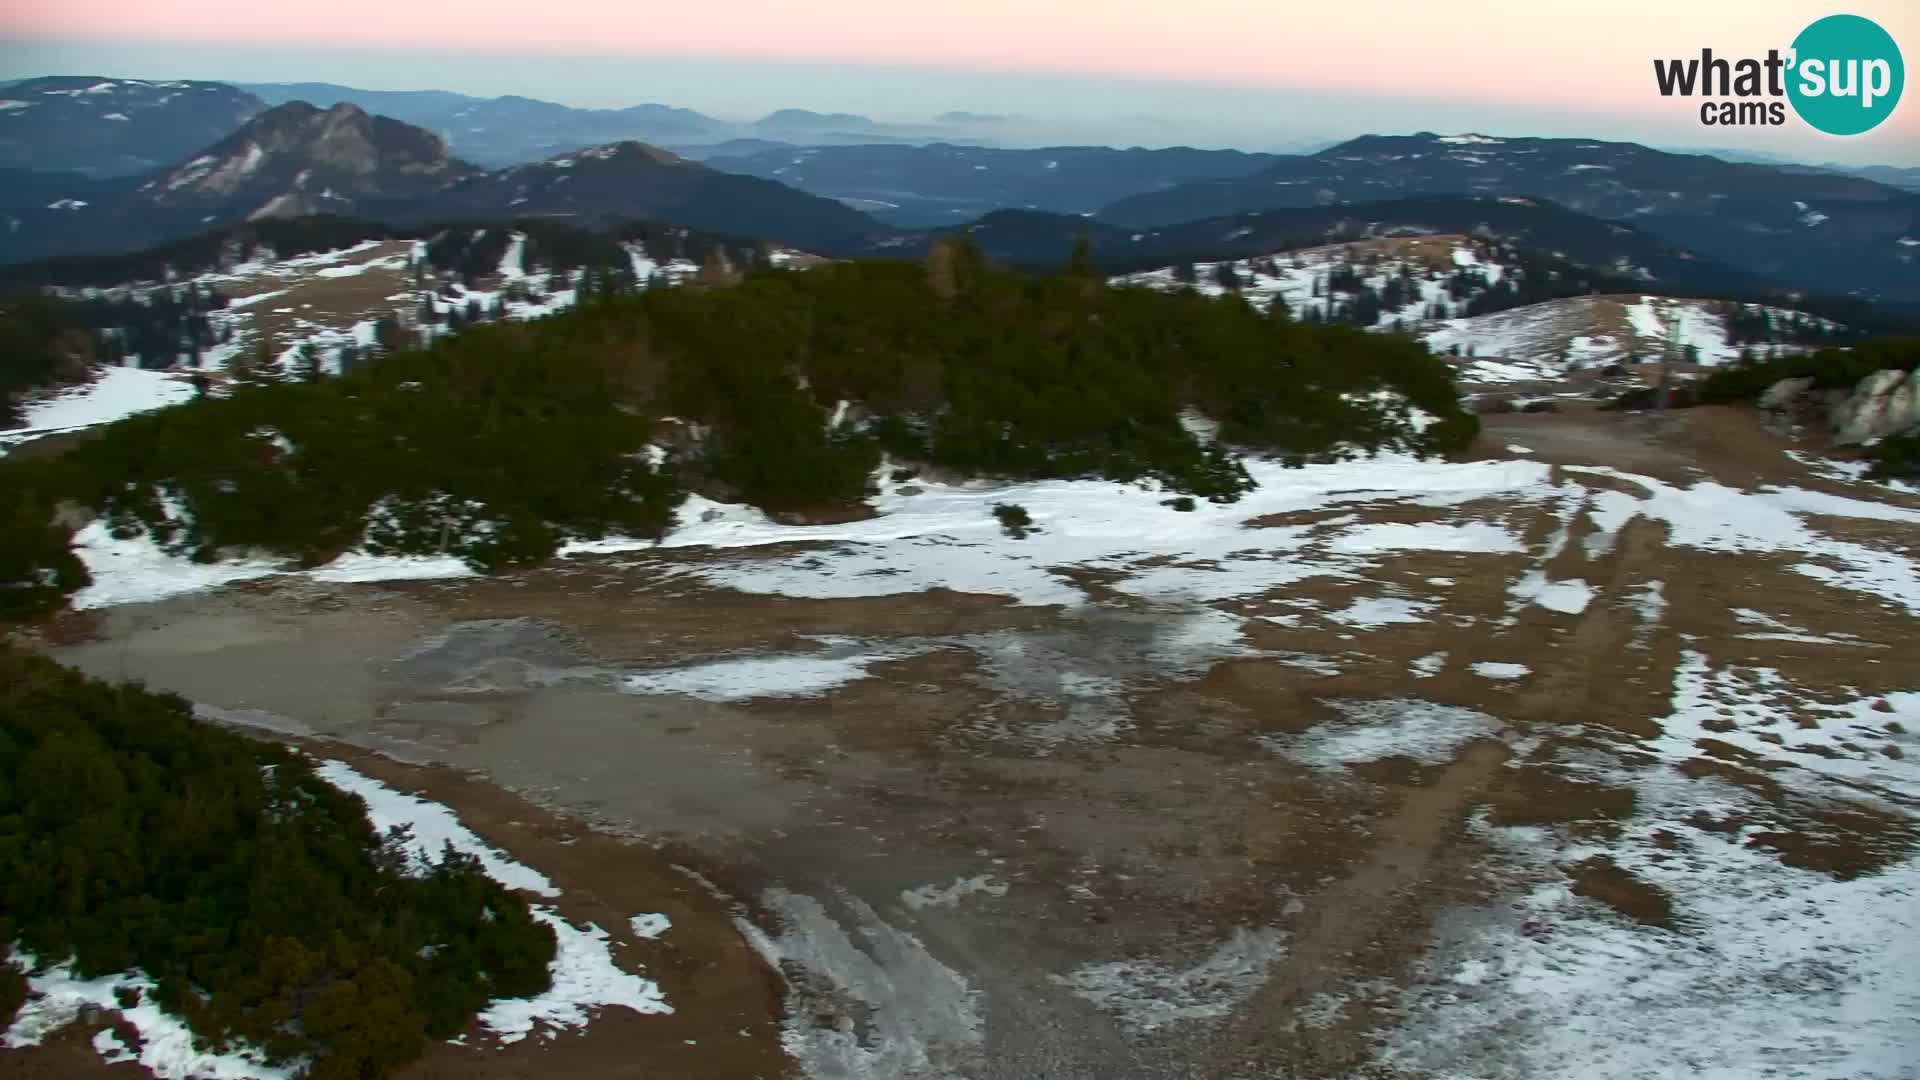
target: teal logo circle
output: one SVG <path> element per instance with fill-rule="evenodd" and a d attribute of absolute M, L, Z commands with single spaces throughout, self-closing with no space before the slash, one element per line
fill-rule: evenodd
<path fill-rule="evenodd" d="M 1872 20 L 1852 14 L 1827 16 L 1806 27 L 1792 42 L 1793 58 L 1787 89 L 1794 110 L 1808 125 L 1832 135 L 1853 135 L 1869 131 L 1890 116 L 1898 102 L 1904 85 L 1904 67 L 1900 51 L 1892 36 Z"/>

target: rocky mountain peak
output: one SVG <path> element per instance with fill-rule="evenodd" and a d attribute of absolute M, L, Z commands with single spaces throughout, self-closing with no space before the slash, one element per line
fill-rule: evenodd
<path fill-rule="evenodd" d="M 172 203 L 235 199 L 247 201 L 273 213 L 310 212 L 331 200 L 410 195 L 478 170 L 451 156 L 444 140 L 432 132 L 367 112 L 345 101 L 324 110 L 307 102 L 290 102 L 265 111 L 198 156 L 147 183 L 142 189 L 158 201 Z"/>

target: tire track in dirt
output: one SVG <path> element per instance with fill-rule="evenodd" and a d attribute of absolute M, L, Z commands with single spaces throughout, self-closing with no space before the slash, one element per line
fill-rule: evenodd
<path fill-rule="evenodd" d="M 1328 1027 L 1302 1028 L 1296 1014 L 1318 994 L 1340 989 L 1367 953 L 1410 959 L 1422 947 L 1419 939 L 1451 845 L 1458 838 L 1470 810 L 1501 782 L 1512 752 L 1502 742 L 1482 740 L 1469 744 L 1450 764 L 1422 776 L 1392 815 L 1374 824 L 1375 847 L 1352 873 L 1315 895 L 1293 928 L 1288 952 L 1264 986 L 1245 1001 L 1218 1043 L 1219 1051 L 1205 1075 L 1229 1076 L 1282 1066 L 1288 1075 L 1320 1075 L 1315 1069 L 1344 1070 L 1369 1057 L 1363 1023 L 1341 1022 Z M 1525 687 L 1489 703 L 1483 690 L 1460 677 L 1446 681 L 1515 726 L 1550 725 L 1603 710 L 1609 723 L 1632 732 L 1648 722 L 1635 710 L 1610 706 L 1617 693 L 1639 694 L 1635 677 L 1651 658 L 1632 654 L 1633 620 L 1617 602 L 1656 568 L 1666 529 L 1643 517 L 1627 522 L 1606 554 L 1588 562 L 1573 534 L 1585 507 L 1584 501 L 1558 525 L 1565 533 L 1542 541 L 1559 549 L 1554 557 L 1529 569 L 1580 560 L 1595 587 L 1591 600 L 1569 628 L 1543 609 L 1532 609 L 1519 625 L 1500 629 L 1457 648 L 1460 654 L 1516 656 L 1534 670 Z"/>
<path fill-rule="evenodd" d="M 1287 955 L 1267 982 L 1244 1002 L 1220 1042 L 1216 1059 L 1197 1075 L 1236 1076 L 1241 1070 L 1284 1063 L 1293 1067 L 1346 1063 L 1361 1048 L 1353 1033 L 1322 1029 L 1307 1036 L 1284 1021 L 1311 997 L 1336 986 L 1345 978 L 1351 957 L 1381 943 L 1382 931 L 1392 914 L 1419 899 L 1409 893 L 1429 880 L 1436 861 L 1459 826 L 1465 811 L 1510 755 L 1502 744 L 1484 739 L 1473 744 L 1429 782 L 1410 791 L 1398 811 L 1375 826 L 1380 841 L 1356 871 L 1311 899 L 1292 931 Z"/>
<path fill-rule="evenodd" d="M 1622 528 L 1610 552 L 1597 563 L 1610 569 L 1572 628 L 1557 638 L 1543 655 L 1552 658 L 1550 662 L 1532 664 L 1536 676 L 1515 695 L 1513 719 L 1544 723 L 1565 722 L 1577 708 L 1583 721 L 1598 719 L 1636 735 L 1657 735 L 1657 725 L 1628 709 L 1609 707 L 1617 691 L 1635 681 L 1650 657 L 1633 657 L 1628 650 L 1634 628 L 1617 603 L 1632 586 L 1646 581 L 1664 546 L 1665 526 L 1644 517 L 1635 517 Z"/>

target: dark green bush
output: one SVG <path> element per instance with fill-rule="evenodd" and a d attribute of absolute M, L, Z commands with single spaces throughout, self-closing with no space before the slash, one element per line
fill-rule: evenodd
<path fill-rule="evenodd" d="M 1870 339 L 1848 349 L 1824 349 L 1807 354 L 1774 358 L 1756 364 L 1719 367 L 1700 385 L 1699 398 L 1704 403 L 1726 403 L 1755 400 L 1779 380 L 1812 376 L 1815 389 L 1850 389 L 1866 376 L 1883 369 L 1912 370 L 1920 365 L 1920 338 L 1887 337 Z"/>
<path fill-rule="evenodd" d="M 1013 539 L 1023 539 L 1031 532 L 1035 531 L 1030 514 L 1022 507 L 1016 504 L 998 504 L 993 509 L 993 514 L 1005 533 Z"/>
<path fill-rule="evenodd" d="M 1874 464 L 1868 475 L 1874 479 L 1884 480 L 1895 479 L 1920 482 L 1920 434 L 1908 434 L 1884 439 L 1867 452 L 1867 456 Z"/>
<path fill-rule="evenodd" d="M 489 999 L 536 994 L 546 989 L 554 935 L 472 860 L 455 855 L 416 877 L 392 839 L 375 834 L 361 802 L 317 778 L 302 755 L 202 724 L 181 698 L 93 680 L 41 658 L 0 645 L 0 905 L 8 938 L 45 964 L 71 959 L 82 978 L 140 969 L 156 981 L 156 1002 L 181 1016 L 212 1046 L 242 1040 L 283 1061 L 313 1056 L 315 1077 L 382 1077 L 417 1055 L 425 1040 L 457 1033 Z M 0 974 L 0 1014 L 18 1005 L 19 981 Z"/>

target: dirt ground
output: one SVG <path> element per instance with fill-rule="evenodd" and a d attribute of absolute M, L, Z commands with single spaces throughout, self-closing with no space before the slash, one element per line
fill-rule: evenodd
<path fill-rule="evenodd" d="M 728 592 L 675 572 L 688 560 L 743 558 L 739 551 L 574 560 L 498 579 L 336 586 L 282 580 L 60 618 L 41 637 L 53 656 L 102 676 L 139 678 L 455 807 L 475 830 L 562 885 L 564 913 L 622 931 L 632 912 L 668 911 L 674 928 L 659 941 L 625 940 L 619 956 L 663 985 L 673 1016 L 605 1016 L 582 1033 L 504 1047 L 437 1047 L 408 1076 L 964 1077 L 972 1080 L 1429 1074 L 1378 1060 L 1379 1034 L 1396 1021 L 1386 989 L 1418 981 L 1441 912 L 1497 903 L 1515 884 L 1491 872 L 1484 824 L 1539 827 L 1619 843 L 1636 791 L 1579 766 L 1596 755 L 1643 761 L 1688 648 L 1770 667 L 1815 697 L 1918 690 L 1910 666 L 1885 660 L 1916 640 L 1914 616 L 1792 572 L 1782 557 L 1674 547 L 1658 522 L 1634 520 L 1602 551 L 1578 517 L 1555 555 L 1550 507 L 1488 504 L 1454 508 L 1455 519 L 1499 519 L 1526 536 L 1526 554 L 1409 552 L 1383 563 L 1370 581 L 1318 579 L 1219 606 L 1247 618 L 1243 649 L 1180 667 L 1155 662 L 1195 619 L 1103 588 L 1098 570 L 1073 575 L 1090 598 L 1082 608 L 1020 607 L 1001 597 L 936 592 L 864 599 L 811 600 Z M 1859 498 L 1860 490 L 1811 474 L 1783 453 L 1799 445 L 1740 410 L 1696 409 L 1656 418 L 1584 411 L 1484 417 L 1483 456 L 1622 469 L 1677 484 L 1792 485 Z M 1771 848 L 1788 864 L 1867 873 L 1911 849 L 1912 818 L 1858 792 L 1806 798 L 1779 785 L 1779 763 L 1706 746 L 1688 767 L 1772 799 Z M 901 652 L 827 695 L 732 702 L 621 691 L 624 675 L 746 651 L 828 655 L 844 638 Z M 1344 702 L 1412 700 L 1497 718 L 1499 727 L 1433 761 L 1399 754 L 1331 771 L 1260 750 L 1306 737 Z M 1672 925 L 1668 896 L 1599 856 L 1548 874 L 1638 925 Z M 1443 616 L 1357 632 L 1335 622 L 1258 615 L 1337 606 L 1385 587 L 1431 598 Z M 1582 578 L 1596 594 L 1578 614 L 1511 604 L 1508 585 L 1542 558 L 1549 578 Z M 27 1077 L 105 1072 L 73 1038 L 7 1059 Z M 1820 641 L 1754 639 L 1734 610 L 1761 606 Z M 1837 522 L 1865 542 L 1912 545 L 1912 529 L 1883 522 Z M 1441 512 L 1384 503 L 1347 509 L 1383 523 Z M 1651 624 L 1632 602 L 1657 578 L 1666 614 Z M 1524 665 L 1527 677 L 1507 682 L 1475 673 L 1475 663 Z M 1186 1011 L 1143 1023 L 1131 995 Z M 757 952 L 735 926 L 739 914 L 765 935 Z M 1133 978 L 1117 999 L 1090 979 Z M 1887 504 L 1920 510 L 1920 498 L 1884 491 Z M 1305 514 L 1256 523 L 1274 529 L 1314 520 Z"/>

